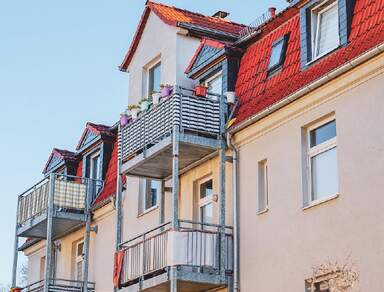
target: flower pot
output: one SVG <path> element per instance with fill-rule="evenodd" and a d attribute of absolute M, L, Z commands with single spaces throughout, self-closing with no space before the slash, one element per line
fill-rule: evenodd
<path fill-rule="evenodd" d="M 200 85 L 199 85 L 195 87 L 195 95 L 201 97 L 206 97 L 208 90 L 208 88 L 204 86 Z"/>
<path fill-rule="evenodd" d="M 235 92 L 231 91 L 227 92 L 226 93 L 227 103 L 232 104 L 236 103 L 235 102 L 236 97 Z"/>
<path fill-rule="evenodd" d="M 162 95 L 161 93 L 156 93 L 158 92 L 152 94 L 152 101 L 154 105 L 157 105 L 160 101 L 160 97 L 161 99 Z"/>
<path fill-rule="evenodd" d="M 145 100 L 143 101 L 142 101 L 140 105 L 140 109 L 141 111 L 145 111 L 148 110 L 149 106 L 149 101 Z"/>
<path fill-rule="evenodd" d="M 133 120 L 136 120 L 138 116 L 139 109 L 138 108 L 134 108 L 130 110 L 131 116 Z"/>
<path fill-rule="evenodd" d="M 122 113 L 120 116 L 120 125 L 123 127 L 127 125 L 129 121 L 129 118 L 127 114 L 126 113 Z"/>
<path fill-rule="evenodd" d="M 167 97 L 171 95 L 172 91 L 173 88 L 170 86 L 163 86 L 161 89 L 161 96 L 163 97 Z"/>

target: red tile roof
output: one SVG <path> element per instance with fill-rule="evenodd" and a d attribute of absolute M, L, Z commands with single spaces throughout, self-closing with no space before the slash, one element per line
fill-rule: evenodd
<path fill-rule="evenodd" d="M 303 71 L 300 64 L 300 17 L 297 9 L 288 9 L 265 26 L 274 27 L 274 23 L 280 21 L 293 11 L 294 15 L 274 30 L 265 32 L 247 49 L 241 60 L 236 86 L 236 92 L 240 102 L 236 115 L 235 126 L 275 103 L 292 94 L 305 86 L 383 42 L 384 38 L 384 0 L 356 0 L 348 45 L 340 48 L 319 60 Z M 268 79 L 267 69 L 273 41 L 290 32 L 285 61 L 281 71 Z"/>
<path fill-rule="evenodd" d="M 201 27 L 207 29 L 219 31 L 234 35 L 236 35 L 246 26 L 232 22 L 225 19 L 209 16 L 170 6 L 163 4 L 147 1 L 145 9 L 143 13 L 130 47 L 124 59 L 123 63 L 119 67 L 121 71 L 126 71 L 136 50 L 150 13 L 152 11 L 165 23 L 171 26 L 178 26 L 179 23 L 185 23 Z"/>

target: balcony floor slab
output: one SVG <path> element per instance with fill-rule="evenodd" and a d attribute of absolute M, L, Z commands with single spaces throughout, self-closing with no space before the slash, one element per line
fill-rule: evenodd
<path fill-rule="evenodd" d="M 172 137 L 168 136 L 157 144 L 137 155 L 123 164 L 121 172 L 127 175 L 160 179 L 164 179 L 172 175 L 172 166 L 173 150 Z M 187 134 L 180 134 L 179 153 L 179 167 L 180 171 L 217 151 L 221 145 L 221 140 L 214 138 L 210 138 Z"/>

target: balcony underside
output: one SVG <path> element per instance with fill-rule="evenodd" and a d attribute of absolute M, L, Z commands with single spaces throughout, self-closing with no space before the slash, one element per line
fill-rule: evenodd
<path fill-rule="evenodd" d="M 172 137 L 168 135 L 168 137 L 125 162 L 122 167 L 122 172 L 127 175 L 145 177 L 159 179 L 164 179 L 170 177 L 172 174 L 172 168 L 173 148 Z M 192 164 L 195 163 L 213 153 L 219 149 L 221 141 L 215 137 L 216 138 L 211 138 L 187 134 L 180 134 L 179 145 L 179 170 L 181 171 Z"/>
<path fill-rule="evenodd" d="M 85 218 L 84 214 L 80 213 L 76 213 L 59 211 L 55 211 L 53 219 L 52 234 L 54 238 L 58 237 L 67 233 L 74 229 L 78 228 L 85 222 Z M 47 214 L 45 213 L 38 216 L 29 219 L 22 224 L 17 230 L 17 235 L 21 237 L 46 238 L 47 234 Z"/>
<path fill-rule="evenodd" d="M 219 275 L 215 274 L 207 274 L 194 272 L 188 267 L 183 268 L 179 268 L 177 272 L 178 284 L 178 291 L 183 292 L 200 292 L 206 291 L 217 288 L 228 286 L 228 282 L 226 283 L 222 283 Z M 170 292 L 170 279 L 168 273 L 164 272 L 163 274 L 152 276 L 154 277 L 149 277 L 142 281 L 140 291 L 140 284 L 138 283 L 133 284 L 127 287 L 122 288 L 120 291 L 125 292 L 148 291 L 147 292 Z"/>

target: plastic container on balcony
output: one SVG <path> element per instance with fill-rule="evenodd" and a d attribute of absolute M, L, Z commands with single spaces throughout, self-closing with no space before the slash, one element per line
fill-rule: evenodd
<path fill-rule="evenodd" d="M 153 92 L 155 93 L 152 93 L 152 101 L 154 105 L 157 105 L 160 101 L 161 96 L 162 98 L 162 93 L 157 92 Z"/>
<path fill-rule="evenodd" d="M 201 85 L 197 85 L 195 88 L 195 95 L 201 97 L 205 97 L 207 96 L 208 88 L 205 86 Z"/>
<path fill-rule="evenodd" d="M 148 110 L 149 108 L 150 103 L 149 103 L 148 99 L 144 98 L 140 101 L 140 111 L 143 112 Z"/>
<path fill-rule="evenodd" d="M 231 91 L 229 91 L 225 93 L 227 99 L 227 103 L 232 104 L 236 103 L 235 102 L 236 97 L 235 92 Z"/>
<path fill-rule="evenodd" d="M 133 120 L 136 120 L 138 116 L 139 111 L 139 107 L 136 105 L 129 105 L 128 108 L 129 111 Z"/>
<path fill-rule="evenodd" d="M 165 98 L 166 97 L 170 96 L 172 93 L 172 91 L 173 87 L 169 85 L 162 85 L 161 88 L 161 97 Z"/>
<path fill-rule="evenodd" d="M 120 114 L 120 125 L 123 127 L 127 125 L 129 121 L 129 117 L 127 113 L 128 112 L 124 112 Z"/>

